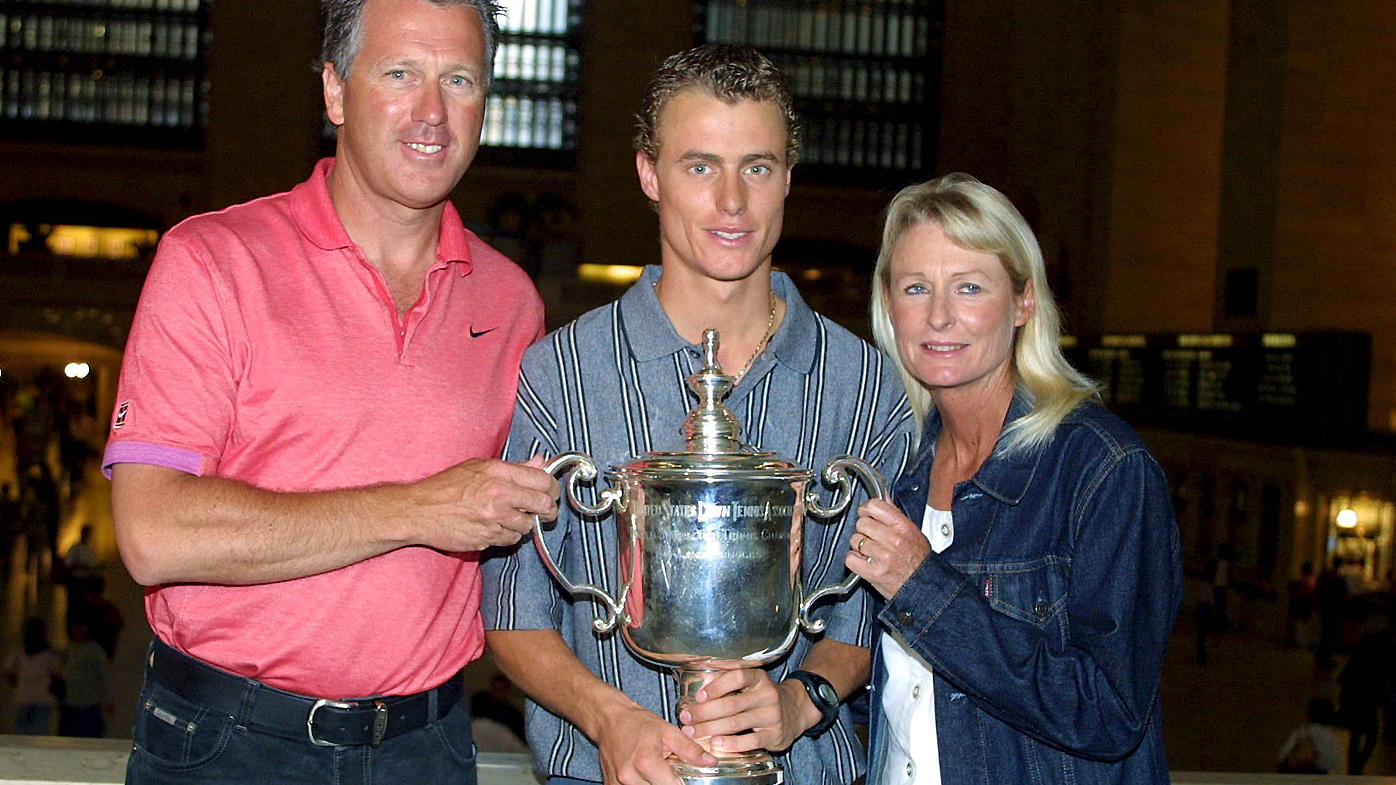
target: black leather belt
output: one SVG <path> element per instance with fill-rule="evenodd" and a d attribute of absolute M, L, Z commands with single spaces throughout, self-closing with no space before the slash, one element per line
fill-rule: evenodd
<path fill-rule="evenodd" d="M 147 675 L 152 681 L 186 699 L 233 718 L 239 724 L 287 738 L 306 739 L 317 746 L 378 746 L 383 740 L 424 727 L 446 716 L 461 698 L 464 688 L 459 674 L 434 689 L 408 696 L 384 696 L 341 700 L 319 699 L 279 690 L 261 682 L 223 671 L 173 649 L 156 637 L 151 646 Z"/>

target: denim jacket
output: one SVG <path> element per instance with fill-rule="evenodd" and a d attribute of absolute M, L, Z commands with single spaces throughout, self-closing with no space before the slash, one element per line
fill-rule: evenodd
<path fill-rule="evenodd" d="M 898 593 L 881 607 L 878 617 L 886 629 L 895 631 L 933 667 L 936 723 L 942 781 L 948 785 L 997 785 L 1001 783 L 1168 783 L 1158 686 L 1165 649 L 1182 595 L 1178 532 L 1165 475 L 1134 432 L 1122 421 L 1094 403 L 1084 403 L 1067 416 L 1044 447 L 1007 457 L 992 455 L 973 478 L 956 486 L 953 494 L 954 543 L 940 554 L 930 553 Z M 893 485 L 894 500 L 913 522 L 922 520 L 940 421 L 934 410 L 928 416 L 913 468 Z M 887 677 L 877 640 L 871 701 L 869 785 L 895 785 L 895 778 L 882 779 L 888 737 L 880 700 Z M 1006 423 L 1026 414 L 1031 405 L 1020 391 L 1010 406 Z"/>

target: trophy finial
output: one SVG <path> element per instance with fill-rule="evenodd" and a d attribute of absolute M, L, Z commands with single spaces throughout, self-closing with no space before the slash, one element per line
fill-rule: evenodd
<path fill-rule="evenodd" d="M 703 339 L 704 347 L 703 351 L 704 365 L 704 370 L 711 368 L 715 368 L 720 372 L 720 366 L 717 359 L 718 350 L 720 338 L 718 330 L 711 328 L 706 328 L 703 333 Z"/>
<path fill-rule="evenodd" d="M 709 328 L 703 331 L 703 366 L 695 373 L 687 377 L 688 386 L 699 399 L 699 405 L 689 413 L 681 428 L 689 452 L 715 454 L 744 452 L 739 439 L 741 427 L 734 414 L 722 402 L 735 384 L 734 378 L 723 373 L 717 357 L 720 338 L 718 330 Z"/>

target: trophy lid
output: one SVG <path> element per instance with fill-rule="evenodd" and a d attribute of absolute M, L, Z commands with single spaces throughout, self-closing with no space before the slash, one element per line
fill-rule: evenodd
<path fill-rule="evenodd" d="M 793 480 L 810 478 L 813 473 L 769 452 L 762 452 L 740 441 L 741 423 L 723 401 L 735 385 L 734 377 L 724 374 L 718 361 L 719 332 L 711 328 L 704 331 L 703 366 L 685 380 L 699 400 L 698 406 L 691 410 L 680 429 L 686 443 L 682 452 L 654 452 L 638 457 L 625 467 L 612 467 L 611 473 L 620 474 L 640 473 L 667 477 L 714 476 L 759 479 Z"/>

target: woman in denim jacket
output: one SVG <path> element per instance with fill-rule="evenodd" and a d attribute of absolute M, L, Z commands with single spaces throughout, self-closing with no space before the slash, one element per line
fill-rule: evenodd
<path fill-rule="evenodd" d="M 896 506 L 878 499 L 864 504 L 845 562 L 887 600 L 877 616 L 884 629 L 874 653 L 869 785 L 936 783 L 1168 783 L 1159 704 L 1159 672 L 1182 590 L 1177 530 L 1165 476 L 1132 429 L 1093 401 L 1095 386 L 1068 365 L 1059 350 L 1059 317 L 1047 286 L 1041 253 L 1029 227 L 1004 195 L 966 175 L 954 174 L 903 190 L 890 205 L 873 288 L 873 328 L 879 344 L 897 361 L 923 427 L 914 468 L 893 485 Z"/>

